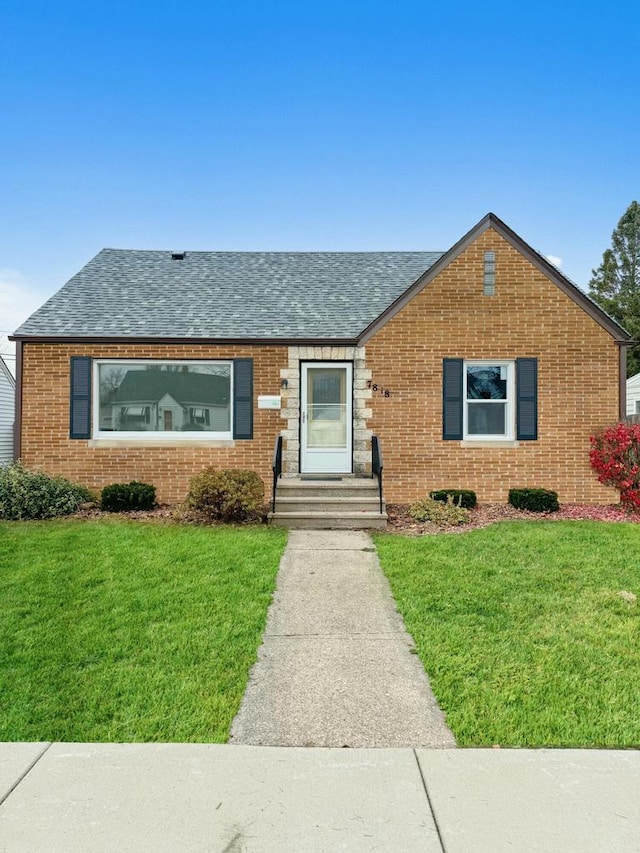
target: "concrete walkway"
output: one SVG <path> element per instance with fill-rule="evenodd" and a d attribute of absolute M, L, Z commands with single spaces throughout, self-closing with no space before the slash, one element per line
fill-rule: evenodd
<path fill-rule="evenodd" d="M 361 531 L 290 531 L 288 544 L 282 559 L 274 599 L 269 611 L 264 639 L 240 710 L 231 728 L 231 743 L 276 746 L 353 747 L 453 747 L 456 743 L 444 720 L 418 657 L 411 652 L 412 642 L 395 607 L 388 582 L 382 573 L 371 537 Z"/>
<path fill-rule="evenodd" d="M 504 853 L 634 853 L 640 850 L 640 753 L 636 751 L 417 750 L 405 749 L 297 749 L 219 745 L 0 744 L 0 852 L 5 853 L 271 853 Z"/>

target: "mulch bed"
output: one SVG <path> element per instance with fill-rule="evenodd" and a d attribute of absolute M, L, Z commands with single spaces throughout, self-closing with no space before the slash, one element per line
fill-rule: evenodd
<path fill-rule="evenodd" d="M 460 533 L 473 529 L 483 528 L 500 521 L 509 520 L 539 520 L 550 521 L 573 520 L 591 520 L 611 522 L 627 522 L 640 523 L 640 513 L 628 514 L 618 505 L 595 505 L 563 504 L 557 513 L 537 513 L 518 510 L 507 504 L 482 504 L 472 511 L 469 523 L 454 527 L 440 527 L 430 522 L 419 522 L 413 519 L 409 512 L 410 504 L 387 504 L 387 511 L 389 520 L 388 527 L 390 532 L 411 536 L 431 535 L 443 533 Z M 75 514 L 76 518 L 92 519 L 107 517 L 118 517 L 133 520 L 154 521 L 162 523 L 178 522 L 182 523 L 203 524 L 202 519 L 195 517 L 180 506 L 164 504 L 148 511 L 136 511 L 125 513 L 107 513 L 94 506 L 87 506 L 81 509 Z"/>
<path fill-rule="evenodd" d="M 214 522 L 181 504 L 161 504 L 150 510 L 137 510 L 125 512 L 107 512 L 102 510 L 95 504 L 85 504 L 71 517 L 79 519 L 89 519 L 112 518 L 139 521 L 148 521 L 162 523 L 174 523 L 187 524 L 199 526 L 204 525 L 213 526 L 217 524 L 224 525 L 224 522 Z M 246 522 L 246 524 L 253 524 L 260 523 L 260 517 Z M 266 509 L 263 520 L 266 524 Z"/>
<path fill-rule="evenodd" d="M 388 504 L 389 531 L 411 536 L 430 535 L 444 533 L 461 533 L 472 529 L 483 528 L 500 521 L 509 520 L 538 520 L 551 521 L 574 520 L 593 520 L 611 522 L 631 522 L 640 523 L 640 514 L 628 514 L 617 505 L 602 506 L 571 504 L 563 504 L 558 512 L 550 513 L 539 513 L 518 510 L 508 504 L 482 504 L 471 512 L 469 524 L 452 527 L 441 527 L 429 522 L 419 522 L 412 518 L 409 512 L 410 504 Z"/>
<path fill-rule="evenodd" d="M 83 506 L 74 514 L 74 518 L 88 519 L 109 518 L 122 518 L 132 520 L 157 521 L 160 522 L 172 522 L 177 520 L 177 516 L 176 507 L 168 504 L 157 505 L 153 510 L 135 511 L 123 513 L 115 513 L 102 511 L 100 508 L 94 505 L 87 505 Z"/>

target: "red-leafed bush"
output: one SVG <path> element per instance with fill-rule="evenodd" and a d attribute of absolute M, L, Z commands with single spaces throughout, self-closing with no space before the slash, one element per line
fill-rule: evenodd
<path fill-rule="evenodd" d="M 599 432 L 591 437 L 590 463 L 597 473 L 599 482 L 617 488 L 620 492 L 621 503 L 627 510 L 640 512 L 640 424 L 620 422 Z"/>

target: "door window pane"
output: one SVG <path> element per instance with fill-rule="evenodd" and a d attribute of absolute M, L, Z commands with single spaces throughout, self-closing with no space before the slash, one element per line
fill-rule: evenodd
<path fill-rule="evenodd" d="M 307 369 L 307 447 L 312 448 L 345 448 L 347 443 L 346 402 L 346 370 L 342 368 L 311 368 Z"/>

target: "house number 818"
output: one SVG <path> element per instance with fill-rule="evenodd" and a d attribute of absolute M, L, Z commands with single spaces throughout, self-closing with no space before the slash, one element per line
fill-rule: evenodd
<path fill-rule="evenodd" d="M 391 395 L 391 391 L 376 383 L 372 383 L 371 381 L 368 381 L 368 387 L 372 390 L 374 394 L 389 398 Z"/>

